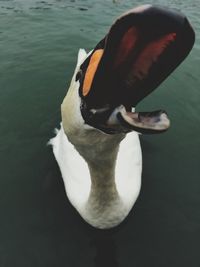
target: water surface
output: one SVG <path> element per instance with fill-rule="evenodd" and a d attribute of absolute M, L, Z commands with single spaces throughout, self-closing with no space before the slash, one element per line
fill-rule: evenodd
<path fill-rule="evenodd" d="M 183 1 L 167 1 L 167 6 L 177 8 L 186 14 L 196 30 L 197 39 L 194 48 L 189 56 L 179 68 L 153 93 L 140 104 L 138 110 L 165 109 L 171 119 L 171 128 L 167 133 L 155 136 L 142 136 L 141 141 L 143 152 L 143 174 L 141 194 L 134 208 L 125 222 L 115 229 L 107 231 L 95 230 L 84 222 L 69 203 L 65 195 L 62 179 L 50 147 L 45 146 L 49 139 L 54 136 L 53 129 L 60 124 L 60 105 L 68 87 L 75 65 L 78 48 L 83 47 L 89 52 L 106 33 L 115 18 L 128 9 L 147 2 L 143 1 L 107 0 L 100 1 L 82 0 L 46 0 L 42 1 L 28 0 L 0 0 L 0 138 L 0 165 L 0 267 L 6 267 L 55 267 L 59 266 L 76 267 L 98 267 L 102 266 L 117 267 L 166 267 L 200 267 L 200 249 L 200 157 L 199 153 L 200 145 L 200 73 L 199 69 L 200 55 L 199 35 L 200 31 L 199 0 Z M 151 1 L 147 3 L 166 4 L 165 0 Z"/>

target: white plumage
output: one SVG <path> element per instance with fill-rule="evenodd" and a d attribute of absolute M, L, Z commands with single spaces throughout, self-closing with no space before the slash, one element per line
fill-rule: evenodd
<path fill-rule="evenodd" d="M 141 182 L 142 159 L 139 138 L 137 132 L 132 132 L 126 135 L 123 134 L 111 135 L 106 134 L 92 127 L 85 124 L 80 112 L 80 99 L 78 92 L 79 82 L 75 82 L 75 76 L 80 64 L 84 61 L 87 56 L 86 51 L 80 48 L 77 66 L 69 89 L 62 105 L 62 111 L 63 123 L 55 138 L 49 140 L 53 147 L 54 154 L 60 168 L 64 183 L 67 196 L 72 204 L 86 221 L 95 227 L 102 228 L 110 228 L 119 224 L 128 215 L 138 196 L 140 190 Z"/>

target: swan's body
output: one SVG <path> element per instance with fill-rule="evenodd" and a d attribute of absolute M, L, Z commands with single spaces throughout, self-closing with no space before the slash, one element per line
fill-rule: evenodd
<path fill-rule="evenodd" d="M 69 141 L 62 124 L 55 138 L 51 139 L 51 143 L 53 146 L 53 151 L 60 168 L 64 183 L 67 196 L 72 204 L 86 221 L 92 225 L 99 228 L 110 228 L 120 223 L 127 215 L 136 201 L 140 190 L 141 182 L 142 158 L 139 138 L 137 132 L 132 132 L 126 135 L 122 134 L 116 135 L 107 135 L 96 129 L 89 126 L 84 130 L 84 122 L 80 115 L 80 111 L 78 108 L 79 97 L 76 88 L 77 84 L 73 78 L 68 92 L 69 96 L 64 99 L 61 109 L 66 111 L 68 118 L 62 117 L 73 122 L 75 121 L 79 123 L 73 126 L 66 122 L 66 131 L 71 141 Z M 76 70 L 84 60 L 87 55 L 84 50 L 80 50 Z M 69 103 L 76 103 L 71 108 Z M 73 116 L 77 116 L 76 120 Z"/>
<path fill-rule="evenodd" d="M 130 11 L 116 21 L 104 39 L 88 55 L 82 48 L 79 52 L 78 61 L 69 89 L 61 107 L 62 115 L 61 127 L 55 138 L 51 139 L 54 154 L 60 168 L 68 198 L 72 204 L 86 221 L 97 228 L 108 228 L 118 225 L 128 214 L 137 199 L 141 185 L 142 157 L 138 133 L 159 133 L 167 130 L 169 126 L 169 121 L 165 111 L 143 112 L 136 112 L 134 107 L 173 71 L 189 52 L 194 42 L 194 33 L 185 17 L 181 14 L 158 7 L 147 6 Z"/>
<path fill-rule="evenodd" d="M 140 191 L 142 162 L 140 146 L 137 134 L 131 133 L 126 136 L 119 146 L 119 150 L 117 154 L 116 166 L 111 165 L 115 165 L 115 157 L 111 156 L 106 167 L 102 161 L 95 175 L 91 174 L 87 164 L 83 157 L 79 154 L 73 145 L 68 141 L 61 124 L 61 128 L 58 132 L 56 137 L 51 141 L 55 157 L 59 165 L 63 179 L 67 196 L 72 204 L 86 221 L 92 225 L 99 228 L 109 228 L 119 224 L 128 215 L 136 200 Z M 109 171 L 113 166 L 113 172 Z"/>

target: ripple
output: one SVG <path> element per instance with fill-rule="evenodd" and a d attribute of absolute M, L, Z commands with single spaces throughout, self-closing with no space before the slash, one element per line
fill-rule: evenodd
<path fill-rule="evenodd" d="M 40 261 L 39 255 L 44 256 L 42 264 L 49 267 L 52 263 L 56 266 L 100 266 L 102 258 L 112 266 L 156 266 L 161 266 L 168 255 L 172 258 L 165 264 L 169 266 L 172 260 L 179 261 L 180 266 L 197 266 L 199 261 L 198 239 L 191 235 L 190 228 L 198 235 L 200 192 L 199 170 L 200 124 L 200 89 L 199 63 L 200 59 L 200 41 L 199 37 L 200 29 L 199 0 L 185 1 L 179 0 L 103 0 L 96 1 L 84 0 L 0 0 L 1 29 L 0 56 L 1 60 L 0 69 L 1 132 L 5 132 L 5 138 L 2 143 L 5 154 L 2 159 L 6 161 L 1 167 L 1 180 L 5 186 L 6 190 L 0 185 L 1 198 L 9 188 L 13 189 L 9 196 L 11 205 L 10 209 L 14 213 L 22 214 L 19 208 L 26 201 L 31 214 L 38 211 L 31 209 L 36 203 L 39 214 L 43 214 L 43 190 L 39 198 L 31 194 L 27 199 L 23 197 L 22 204 L 12 200 L 15 185 L 19 184 L 19 191 L 13 199 L 17 199 L 19 195 L 26 196 L 27 186 L 23 187 L 24 181 L 35 186 L 38 190 L 47 168 L 51 169 L 54 161 L 48 162 L 48 155 L 42 152 L 55 124 L 60 122 L 60 114 L 56 115 L 54 122 L 50 123 L 52 116 L 59 107 L 66 90 L 65 83 L 70 81 L 74 68 L 78 48 L 83 47 L 88 50 L 94 47 L 98 41 L 104 37 L 114 18 L 130 8 L 148 2 L 176 7 L 182 10 L 189 18 L 196 31 L 197 39 L 194 48 L 186 61 L 164 82 L 159 94 L 147 98 L 143 105 L 160 108 L 160 102 L 167 108 L 172 116 L 172 126 L 170 131 L 160 137 L 143 137 L 146 141 L 146 148 L 144 143 L 144 189 L 134 215 L 129 217 L 126 223 L 111 235 L 106 231 L 102 239 L 102 232 L 96 237 L 92 244 L 88 244 L 85 240 L 90 232 L 97 233 L 86 226 L 80 227 L 81 223 L 77 215 L 70 216 L 68 208 L 62 210 L 67 214 L 63 224 L 63 230 L 59 228 L 63 219 L 62 212 L 58 209 L 57 217 L 50 217 L 53 231 L 48 231 L 44 243 L 39 241 L 45 236 L 39 233 L 36 244 L 34 236 L 29 236 L 22 246 L 13 245 L 13 249 L 8 250 L 5 245 L 5 251 L 14 263 L 8 266 L 15 266 L 13 253 L 19 246 L 19 252 L 30 264 L 30 260 L 26 253 L 27 242 L 37 245 L 30 247 L 30 251 L 42 251 L 38 256 L 38 265 Z M 28 219 L 30 215 L 23 210 L 22 222 L 18 224 L 14 219 L 12 225 L 13 231 L 6 231 L 1 243 L 7 240 L 19 240 L 24 236 L 24 224 L 28 232 L 32 233 L 32 224 L 37 229 L 45 229 L 47 220 L 42 217 L 41 222 L 37 223 L 37 218 L 31 217 L 31 224 Z M 176 216 L 179 200 L 190 203 L 192 208 L 180 206 L 187 211 L 191 218 L 187 221 Z M 60 244 L 59 254 L 55 253 L 54 245 L 50 243 L 54 230 L 59 237 L 54 244 Z M 61 195 L 56 193 L 53 197 L 49 194 L 51 214 L 55 214 L 57 206 L 51 204 Z M 174 231 L 168 221 L 169 213 L 176 223 L 177 227 Z M 61 186 L 63 198 L 57 205 L 65 207 L 64 191 Z M 188 262 L 184 262 L 181 252 L 187 250 Z M 5 221 L 5 225 L 9 225 L 11 216 L 1 216 Z M 91 261 L 95 258 L 96 265 L 92 262 L 84 263 L 84 257 Z M 2 174 L 2 170 L 9 175 L 9 182 Z M 53 179 L 57 181 L 60 177 L 58 172 Z M 29 145 L 25 152 L 24 139 Z M 20 142 L 15 151 L 15 142 Z M 119 264 L 115 259 L 119 255 Z M 70 255 L 74 261 L 70 264 Z M 188 201 L 194 198 L 194 203 Z M 141 257 L 143 251 L 146 257 Z M 49 202 L 45 209 L 49 209 Z M 5 211 L 9 209 L 5 204 Z M 41 242 L 41 249 L 37 249 Z M 163 214 L 167 215 L 161 220 Z M 78 254 L 84 256 L 74 257 Z M 21 171 L 26 167 L 26 172 Z M 189 263 L 189 258 L 194 260 Z M 117 245 L 115 250 L 115 241 Z"/>
<path fill-rule="evenodd" d="M 89 9 L 87 8 L 79 7 L 78 9 L 81 11 L 87 11 Z"/>

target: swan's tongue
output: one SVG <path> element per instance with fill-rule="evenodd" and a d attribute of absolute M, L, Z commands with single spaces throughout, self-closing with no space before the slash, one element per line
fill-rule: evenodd
<path fill-rule="evenodd" d="M 117 116 L 122 124 L 128 123 L 127 127 L 132 129 L 141 128 L 144 132 L 148 132 L 147 129 L 158 132 L 168 129 L 169 123 L 163 123 L 163 117 L 167 118 L 165 113 L 161 112 L 149 113 L 130 113 L 131 107 L 135 107 L 141 100 L 155 89 L 186 57 L 192 48 L 194 41 L 194 33 L 186 17 L 182 14 L 176 11 L 149 5 L 134 9 L 125 14 L 116 21 L 112 26 L 108 34 L 96 47 L 87 59 L 81 66 L 81 70 L 84 76 L 80 83 L 80 94 L 86 109 L 81 111 L 87 123 L 99 128 L 100 124 L 105 126 L 106 121 L 116 108 L 122 105 L 125 107 L 126 113 Z M 96 112 L 88 114 L 92 110 Z"/>

